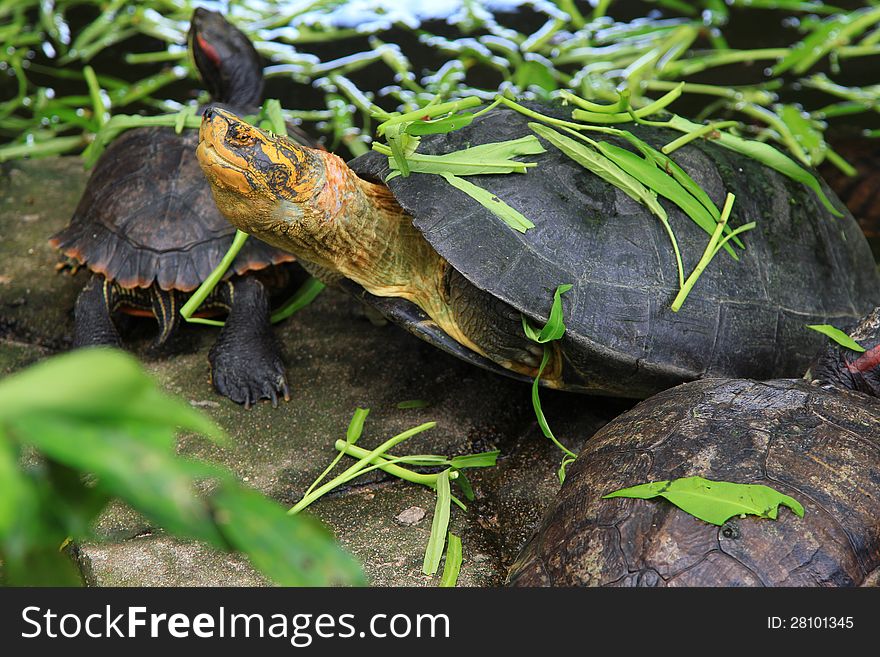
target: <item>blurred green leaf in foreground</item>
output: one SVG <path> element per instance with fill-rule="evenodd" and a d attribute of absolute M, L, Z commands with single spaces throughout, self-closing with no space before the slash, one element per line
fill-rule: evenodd
<path fill-rule="evenodd" d="M 222 443 L 227 438 L 206 416 L 162 392 L 132 357 L 120 351 L 92 347 L 54 357 L 0 381 L 0 583 L 8 585 L 79 585 L 82 580 L 62 547 L 70 541 L 94 540 L 93 522 L 111 499 L 119 498 L 176 537 L 201 540 L 221 550 L 243 552 L 260 571 L 277 584 L 315 586 L 366 583 L 360 567 L 316 520 L 303 515 L 291 516 L 275 502 L 239 484 L 231 472 L 207 462 L 178 457 L 174 433 L 181 429 L 198 432 Z M 210 481 L 208 495 L 197 493 L 197 481 Z"/>

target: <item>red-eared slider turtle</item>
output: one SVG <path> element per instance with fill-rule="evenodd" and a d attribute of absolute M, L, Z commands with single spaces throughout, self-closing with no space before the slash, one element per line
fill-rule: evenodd
<path fill-rule="evenodd" d="M 112 316 L 117 311 L 156 317 L 160 328 L 156 345 L 163 345 L 180 324 L 179 310 L 187 293 L 193 291 L 220 261 L 233 240 L 234 230 L 218 211 L 195 156 L 198 132 L 190 129 L 178 135 L 172 128 L 141 128 L 126 132 L 109 146 L 96 165 L 69 225 L 50 240 L 71 261 L 87 266 L 94 274 L 76 301 L 74 346 L 122 344 Z M 295 260 L 292 255 L 251 238 L 233 263 L 234 277 L 219 286 L 203 307 L 210 312 L 230 313 L 209 355 L 214 388 L 231 399 L 248 406 L 261 398 L 288 397 L 288 389 L 283 363 L 269 324 L 267 292 L 262 283 L 248 273 Z M 263 84 L 261 59 L 246 36 L 217 13 L 196 8 L 188 37 L 194 60 L 214 99 L 243 110 L 260 102 Z"/>
<path fill-rule="evenodd" d="M 736 220 L 757 222 L 738 263 L 722 253 L 705 272 L 681 312 L 668 309 L 678 289 L 673 257 L 664 229 L 643 205 L 589 172 L 548 143 L 527 174 L 480 176 L 477 182 L 537 224 L 523 235 L 510 229 L 483 206 L 436 175 L 415 174 L 381 183 L 389 172 L 387 158 L 373 151 L 346 164 L 339 158 L 257 130 L 226 111 L 214 109 L 204 112 L 198 156 L 221 210 L 235 226 L 295 255 L 307 266 L 330 277 L 344 277 L 386 313 L 434 343 L 466 359 L 534 377 L 542 350 L 525 339 L 519 314 L 539 323 L 547 321 L 554 290 L 561 284 L 574 284 L 564 302 L 565 337 L 557 343 L 544 379 L 552 386 L 640 398 L 684 381 L 710 376 L 790 377 L 804 370 L 822 337 L 804 328 L 805 323 L 853 323 L 878 301 L 880 284 L 867 244 L 851 216 L 833 218 L 810 190 L 755 161 L 708 142 L 695 142 L 675 153 L 677 161 L 719 206 L 726 191 L 737 194 Z M 532 134 L 523 115 L 505 108 L 482 114 L 461 130 L 423 138 L 418 152 L 430 155 Z M 706 246 L 707 235 L 672 206 L 669 213 L 685 258 L 694 263 Z M 671 131 L 637 127 L 632 130 L 656 148 L 675 137 Z"/>
<path fill-rule="evenodd" d="M 592 438 L 569 469 L 564 483 L 541 526 L 511 569 L 510 583 L 525 586 L 880 586 L 880 339 L 880 312 L 877 308 L 851 335 L 868 349 L 863 355 L 834 345 L 812 367 L 811 380 L 776 380 L 710 379 L 687 383 L 655 395 L 609 423 Z M 803 519 L 781 507 L 776 521 L 754 516 L 735 517 L 720 527 L 701 521 L 665 501 L 601 497 L 623 487 L 690 476 L 747 484 L 764 484 L 796 499 L 805 509 Z"/>

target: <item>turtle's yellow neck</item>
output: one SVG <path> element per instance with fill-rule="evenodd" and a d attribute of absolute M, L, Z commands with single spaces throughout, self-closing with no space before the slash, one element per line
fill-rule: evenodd
<path fill-rule="evenodd" d="M 402 297 L 418 305 L 452 338 L 481 354 L 482 350 L 463 334 L 450 310 L 443 286 L 444 276 L 448 264 L 429 244 L 386 186 L 365 181 L 348 168 L 341 159 L 328 153 L 321 153 L 325 162 L 318 179 L 312 181 L 313 196 L 309 204 L 282 200 L 276 209 L 274 225 L 265 235 L 261 229 L 256 236 L 294 253 L 303 260 L 352 280 L 374 295 L 384 297 Z"/>

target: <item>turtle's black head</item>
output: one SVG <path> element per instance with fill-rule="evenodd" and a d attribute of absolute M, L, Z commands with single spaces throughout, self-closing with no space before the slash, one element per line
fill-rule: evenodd
<path fill-rule="evenodd" d="M 246 35 L 226 20 L 221 14 L 197 7 L 193 14 L 188 39 L 189 47 L 201 76 L 214 100 L 236 107 L 246 107 L 258 104 L 262 95 L 263 84 L 262 61 L 253 45 Z"/>
<path fill-rule="evenodd" d="M 880 398 L 880 307 L 876 309 L 861 320 L 849 334 L 866 351 L 858 352 L 831 343 L 811 368 L 811 378 L 816 382 L 822 384 L 832 384 L 871 395 Z"/>

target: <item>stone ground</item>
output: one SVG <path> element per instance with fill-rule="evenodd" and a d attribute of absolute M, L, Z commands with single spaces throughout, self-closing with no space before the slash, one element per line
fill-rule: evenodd
<path fill-rule="evenodd" d="M 368 447 L 411 426 L 435 419 L 437 427 L 406 442 L 407 452 L 455 455 L 498 448 L 502 455 L 497 466 L 471 475 L 478 498 L 466 514 L 454 509 L 451 528 L 463 538 L 464 560 L 459 584 L 471 586 L 497 586 L 558 488 L 555 473 L 561 455 L 540 433 L 533 417 L 529 386 L 479 370 L 433 348 L 394 326 L 374 327 L 349 297 L 328 289 L 313 304 L 276 328 L 283 345 L 294 398 L 275 409 L 264 403 L 249 411 L 213 393 L 206 354 L 217 329 L 187 325 L 171 351 L 158 357 L 147 355 L 151 325 L 145 320 L 135 327 L 132 348 L 166 389 L 205 410 L 233 437 L 231 447 L 221 448 L 193 436 L 181 437 L 180 452 L 225 463 L 250 485 L 286 504 L 293 504 L 335 455 L 332 442 L 343 436 L 355 407 L 371 408 L 361 444 Z M 0 165 L 0 377 L 70 346 L 73 303 L 88 274 L 56 274 L 57 256 L 45 241 L 70 218 L 86 179 L 78 158 L 60 158 Z M 437 578 L 422 575 L 421 564 L 433 514 L 433 492 L 379 473 L 317 502 L 310 509 L 363 564 L 373 586 L 436 586 Z M 120 503 L 109 508 L 96 527 L 100 541 L 79 546 L 78 560 L 86 581 L 93 585 L 256 585 L 266 583 L 244 560 L 172 538 Z M 544 390 L 542 405 L 556 433 L 575 450 L 610 418 L 626 408 L 627 404 Z M 425 399 L 425 408 L 398 410 L 398 401 Z"/>

